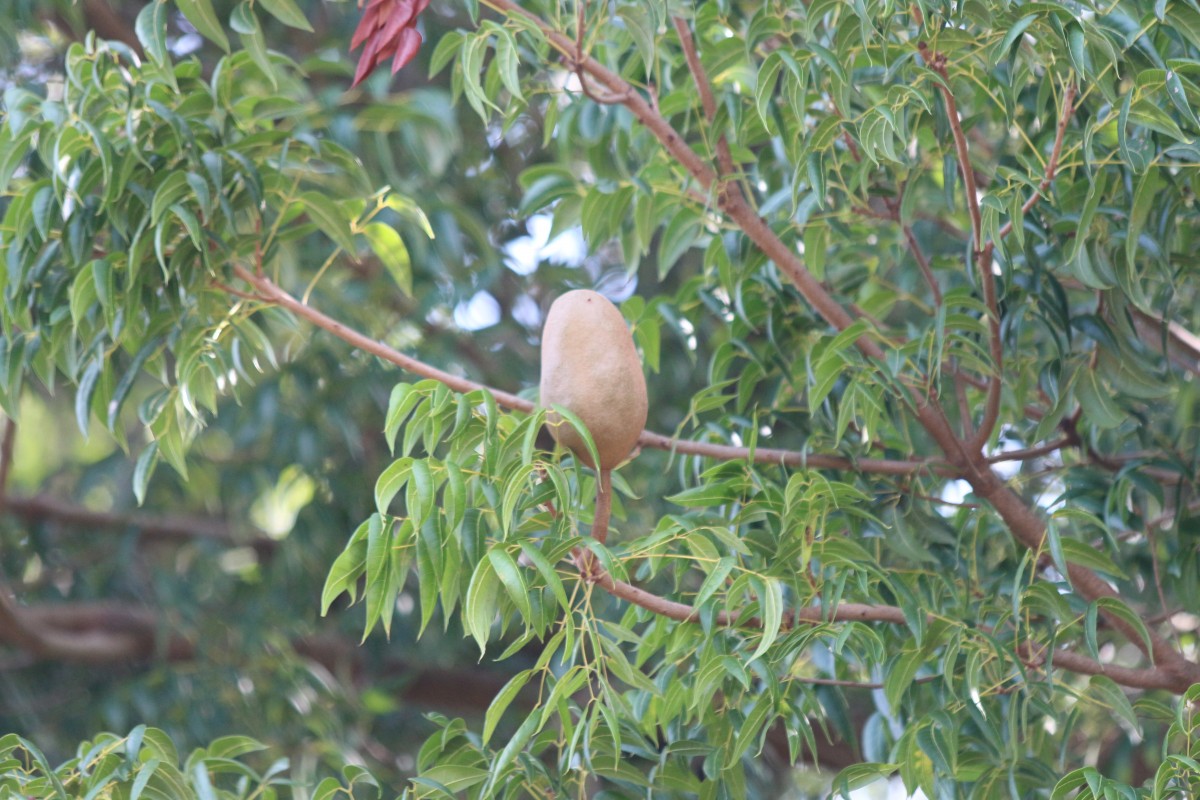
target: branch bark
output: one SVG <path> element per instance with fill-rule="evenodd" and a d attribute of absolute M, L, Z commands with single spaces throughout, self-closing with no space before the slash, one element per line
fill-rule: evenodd
<path fill-rule="evenodd" d="M 42 494 L 30 496 L 10 496 L 5 499 L 4 511 L 30 521 L 53 520 L 62 524 L 95 530 L 112 529 L 120 530 L 135 529 L 148 539 L 167 542 L 182 542 L 200 539 L 208 539 L 230 545 L 248 545 L 263 554 L 270 554 L 278 543 L 265 534 L 250 527 L 240 529 L 213 518 L 188 515 L 161 515 L 146 513 L 129 513 L 92 510 Z"/>

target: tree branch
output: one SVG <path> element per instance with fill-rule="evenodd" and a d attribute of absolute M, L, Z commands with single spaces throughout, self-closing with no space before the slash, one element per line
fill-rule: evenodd
<path fill-rule="evenodd" d="M 248 526 L 243 532 L 222 521 L 212 518 L 187 515 L 163 515 L 92 510 L 44 495 L 7 497 L 4 509 L 7 513 L 32 521 L 51 519 L 64 524 L 92 529 L 136 529 L 147 539 L 175 542 L 180 542 L 198 539 L 209 539 L 227 544 L 251 546 L 261 553 L 270 553 L 278 544 L 265 534 Z"/>
<path fill-rule="evenodd" d="M 995 280 L 992 270 L 992 248 L 984 246 L 978 193 L 966 138 L 954 94 L 950 87 L 945 55 L 941 53 L 929 54 L 926 42 L 919 42 L 918 48 L 929 67 L 937 73 L 942 80 L 936 84 L 946 104 L 947 116 L 958 157 L 971 223 L 974 256 L 985 305 L 988 310 L 989 348 L 995 371 L 990 378 L 983 419 L 965 448 L 973 453 L 981 449 L 991 435 L 998 417 L 1004 353 L 1001 340 L 1000 319 Z"/>
<path fill-rule="evenodd" d="M 1017 648 L 1027 663 L 1036 666 L 1051 666 L 1081 674 L 1106 676 L 1119 684 L 1135 688 L 1160 688 L 1182 693 L 1191 685 L 1191 681 L 1182 681 L 1172 670 L 1159 668 L 1139 669 L 1102 664 L 1073 651 L 1040 649 L 1026 643 Z M 584 551 L 582 560 L 586 562 L 586 571 L 581 575 L 585 580 L 600 586 L 614 596 L 657 614 L 682 622 L 699 623 L 699 613 L 693 606 L 667 599 L 615 578 L 594 559 L 590 551 Z M 831 610 L 814 607 L 793 610 L 785 613 L 781 631 L 786 631 L 803 624 L 816 624 L 853 621 L 884 622 L 901 625 L 907 623 L 899 607 L 856 603 L 844 603 Z M 757 617 L 743 619 L 740 612 L 719 611 L 715 623 L 723 627 L 762 628 L 762 620 Z M 799 679 L 813 683 L 827 683 L 831 685 L 872 687 L 854 682 L 825 679 Z M 577 562 L 581 560 L 577 550 Z"/>
<path fill-rule="evenodd" d="M 15 420 L 10 417 L 5 418 L 3 440 L 0 444 L 0 511 L 3 511 L 7 502 L 7 488 L 12 464 L 16 433 Z"/>
<path fill-rule="evenodd" d="M 1028 665 L 1038 667 L 1054 667 L 1080 674 L 1106 676 L 1118 684 L 1133 688 L 1148 689 L 1164 689 L 1178 693 L 1184 692 L 1188 686 L 1182 686 L 1176 676 L 1169 672 L 1159 668 L 1132 668 L 1103 664 L 1081 654 L 1068 650 L 1041 648 L 1028 644 L 1018 646 L 1019 651 Z"/>
<path fill-rule="evenodd" d="M 971 224 L 974 246 L 977 252 L 983 247 L 981 215 L 974 172 L 970 165 L 969 152 L 954 94 L 950 88 L 945 55 L 941 53 L 929 53 L 927 44 L 923 41 L 918 43 L 918 49 L 929 67 L 943 79 L 937 85 L 946 104 L 947 116 L 958 157 Z"/>
<path fill-rule="evenodd" d="M 1064 437 L 1041 446 L 1004 452 L 988 457 L 987 462 L 992 464 L 1010 461 L 1022 461 L 1043 456 L 1057 451 L 1071 444 L 1070 438 Z"/>
<path fill-rule="evenodd" d="M 591 551 L 577 548 L 575 552 L 575 559 L 584 580 L 599 586 L 614 596 L 657 614 L 682 622 L 696 623 L 700 621 L 699 611 L 692 606 L 665 598 L 615 578 L 597 561 Z M 798 609 L 785 613 L 781 629 L 785 631 L 802 624 L 815 624 L 851 621 L 873 621 L 905 624 L 903 612 L 896 606 L 880 606 L 857 603 L 844 603 L 831 610 L 817 607 Z M 762 622 L 758 617 L 744 618 L 741 612 L 719 611 L 716 617 L 716 624 L 726 627 L 762 628 Z"/>
<path fill-rule="evenodd" d="M 272 282 L 267 276 L 256 274 L 239 265 L 233 267 L 236 276 L 255 288 L 256 299 L 283 307 L 314 325 L 331 333 L 351 345 L 421 377 L 437 380 L 457 392 L 466 393 L 477 390 L 488 390 L 502 407 L 527 413 L 533 410 L 535 404 L 520 396 L 451 374 L 404 354 L 337 321 L 311 306 L 304 304 Z M 927 460 L 858 459 L 773 448 L 755 448 L 753 462 L 801 468 L 836 469 L 893 475 L 934 474 L 950 477 L 957 476 L 959 472 L 943 462 Z M 751 455 L 749 448 L 676 439 L 654 431 L 643 431 L 637 443 L 642 447 L 722 460 L 750 459 Z"/>

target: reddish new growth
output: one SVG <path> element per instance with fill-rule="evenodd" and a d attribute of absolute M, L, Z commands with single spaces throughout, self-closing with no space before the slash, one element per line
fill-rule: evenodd
<path fill-rule="evenodd" d="M 391 58 L 393 75 L 416 55 L 423 39 L 415 27 L 418 15 L 428 6 L 429 0 L 369 0 L 351 43 L 351 52 L 365 42 L 366 46 L 359 60 L 352 86 L 356 86 L 372 72 L 377 65 Z"/>

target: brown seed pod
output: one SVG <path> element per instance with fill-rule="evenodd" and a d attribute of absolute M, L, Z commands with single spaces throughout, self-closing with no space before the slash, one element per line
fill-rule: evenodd
<path fill-rule="evenodd" d="M 645 380 L 631 334 L 622 315 L 606 297 L 591 290 L 575 290 L 560 296 L 551 306 L 543 330 L 541 356 L 541 404 L 548 409 L 557 403 L 577 415 L 587 427 L 597 448 L 601 470 L 611 470 L 629 455 L 646 423 L 648 404 Z M 570 424 L 555 414 L 549 414 L 547 422 L 555 439 L 572 450 L 585 463 L 594 467 L 582 438 Z"/>

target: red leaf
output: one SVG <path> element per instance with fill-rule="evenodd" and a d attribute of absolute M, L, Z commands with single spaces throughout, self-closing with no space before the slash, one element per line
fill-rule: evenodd
<path fill-rule="evenodd" d="M 430 0 L 369 0 L 351 41 L 351 51 L 365 45 L 357 66 L 351 87 L 356 86 L 363 80 L 381 63 L 389 58 L 393 58 L 392 73 L 394 74 L 413 59 L 421 46 L 423 39 L 415 27 L 418 15 L 428 7 Z"/>
<path fill-rule="evenodd" d="M 379 62 L 380 48 L 384 42 L 377 37 L 373 37 L 368 41 L 359 61 L 351 87 L 356 86 L 372 72 Z"/>
<path fill-rule="evenodd" d="M 380 37 L 389 41 L 395 41 L 402 30 L 414 20 L 415 11 L 409 3 L 402 3 L 399 8 L 394 9 L 381 30 Z"/>
<path fill-rule="evenodd" d="M 350 50 L 352 51 L 356 49 L 378 28 L 379 24 L 378 15 L 369 8 L 363 16 L 353 35 Z"/>
<path fill-rule="evenodd" d="M 418 51 L 423 39 L 420 34 L 414 27 L 408 27 L 401 32 L 392 68 L 393 75 L 401 68 L 411 61 Z"/>

